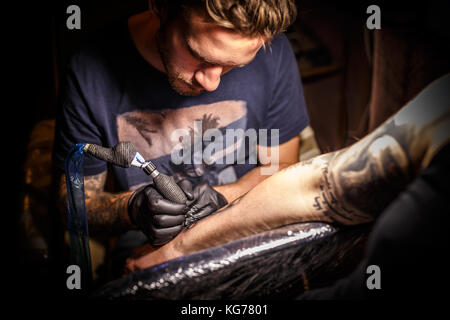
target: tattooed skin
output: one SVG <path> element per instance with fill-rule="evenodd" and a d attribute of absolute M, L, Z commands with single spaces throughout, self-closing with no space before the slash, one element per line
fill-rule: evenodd
<path fill-rule="evenodd" d="M 133 227 L 127 215 L 128 209 L 128 200 L 133 191 L 116 194 L 105 192 L 104 189 L 107 173 L 106 171 L 99 174 L 91 176 L 84 177 L 85 197 L 85 202 L 90 234 L 94 234 L 117 235 Z M 59 201 L 61 210 L 67 202 L 67 193 L 65 179 L 63 174 L 60 180 L 60 197 Z M 60 211 L 65 213 L 65 210 Z"/>
<path fill-rule="evenodd" d="M 350 148 L 337 152 L 329 154 L 321 169 L 322 175 L 320 186 L 320 193 L 315 199 L 314 209 L 320 211 L 334 222 L 344 224 L 351 224 L 368 222 L 372 220 L 398 195 L 413 178 L 414 172 L 408 152 L 399 141 L 403 136 L 395 133 L 395 124 L 391 120 L 354 148 Z"/>

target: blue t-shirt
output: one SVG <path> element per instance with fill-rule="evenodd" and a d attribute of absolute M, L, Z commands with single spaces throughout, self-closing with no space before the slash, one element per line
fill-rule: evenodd
<path fill-rule="evenodd" d="M 267 143 L 259 136 L 267 129 L 268 145 L 276 145 L 276 141 L 270 140 L 274 128 L 279 130 L 279 144 L 286 142 L 300 133 L 309 124 L 298 67 L 290 45 L 285 35 L 279 35 L 265 48 L 261 48 L 252 62 L 241 68 L 236 68 L 222 76 L 219 87 L 214 92 L 205 92 L 198 96 L 181 96 L 172 89 L 165 74 L 154 68 L 140 56 L 132 41 L 126 24 L 119 24 L 88 42 L 71 57 L 60 87 L 53 159 L 55 165 L 62 169 L 67 152 L 77 143 L 84 142 L 111 147 L 122 141 L 131 141 L 146 160 L 152 160 L 161 172 L 171 175 L 177 172 L 183 172 L 194 182 L 206 181 L 213 185 L 232 183 L 258 165 L 254 163 L 254 148 L 248 146 L 249 138 L 242 138 L 238 131 L 246 133 L 252 130 L 257 133 L 258 145 Z M 116 191 L 127 190 L 152 181 L 141 169 L 112 166 L 115 176 Z M 201 144 L 192 144 L 191 160 L 184 163 L 173 161 L 173 153 L 187 140 L 174 133 L 177 129 L 189 134 Z M 202 136 L 208 129 L 218 129 L 223 135 L 220 148 L 211 148 L 212 160 L 202 161 L 201 157 L 209 142 Z M 84 165 L 84 175 L 99 174 L 107 169 L 107 163 L 87 155 Z M 189 153 L 179 151 L 178 155 L 185 155 Z M 237 151 L 240 145 L 244 153 Z M 236 159 L 231 165 L 230 160 Z"/>

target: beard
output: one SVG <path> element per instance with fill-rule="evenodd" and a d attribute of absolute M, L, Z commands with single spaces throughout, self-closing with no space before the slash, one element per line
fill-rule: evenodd
<path fill-rule="evenodd" d="M 176 66 L 170 61 L 170 52 L 165 43 L 162 39 L 163 32 L 164 31 L 160 30 L 157 35 L 156 40 L 158 48 L 159 53 L 168 78 L 169 83 L 173 90 L 179 94 L 185 96 L 196 96 L 200 94 L 203 90 L 198 86 L 194 84 L 193 80 L 187 79 L 178 71 Z"/>
<path fill-rule="evenodd" d="M 175 90 L 178 94 L 186 96 L 196 96 L 200 94 L 203 90 L 198 88 L 193 85 L 192 81 L 186 79 L 179 73 L 174 71 L 170 71 L 170 69 L 166 68 L 167 72 L 168 80 L 173 90 Z"/>

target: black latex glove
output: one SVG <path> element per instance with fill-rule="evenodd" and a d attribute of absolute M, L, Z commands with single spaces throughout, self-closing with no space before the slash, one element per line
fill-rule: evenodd
<path fill-rule="evenodd" d="M 228 203 L 224 196 L 218 192 L 213 189 L 207 182 L 200 183 L 194 188 L 193 193 L 194 200 L 189 202 L 190 209 L 187 214 L 185 223 L 186 227 L 190 227 L 199 220 L 204 218 L 226 205 Z"/>
<path fill-rule="evenodd" d="M 130 199 L 129 204 L 129 215 L 131 220 L 148 238 L 151 245 L 158 246 L 163 244 L 171 240 L 183 229 L 185 220 L 185 215 L 189 209 L 188 204 L 178 204 L 164 198 L 156 189 L 152 183 L 135 192 Z M 177 183 L 186 194 L 188 201 L 193 200 L 192 187 L 191 183 L 187 180 L 180 180 Z"/>

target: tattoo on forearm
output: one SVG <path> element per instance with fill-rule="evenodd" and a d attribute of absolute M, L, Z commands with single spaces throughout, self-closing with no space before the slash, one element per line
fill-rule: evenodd
<path fill-rule="evenodd" d="M 104 190 L 106 179 L 106 171 L 97 175 L 85 177 L 84 183 L 85 191 L 85 202 L 89 228 L 92 233 L 118 234 L 122 232 L 126 229 L 121 218 L 124 208 L 127 208 L 127 204 L 129 196 L 129 193 L 114 194 L 106 192 Z M 60 187 L 60 193 L 65 202 L 67 198 L 67 195 L 64 176 Z"/>
<path fill-rule="evenodd" d="M 395 198 L 413 177 L 414 169 L 409 158 L 409 149 L 410 145 L 405 137 L 408 133 L 406 129 L 398 130 L 390 120 L 373 133 L 351 147 L 325 156 L 321 170 L 320 193 L 314 199 L 313 209 L 321 212 L 333 222 L 343 224 L 352 224 L 370 222 Z"/>

